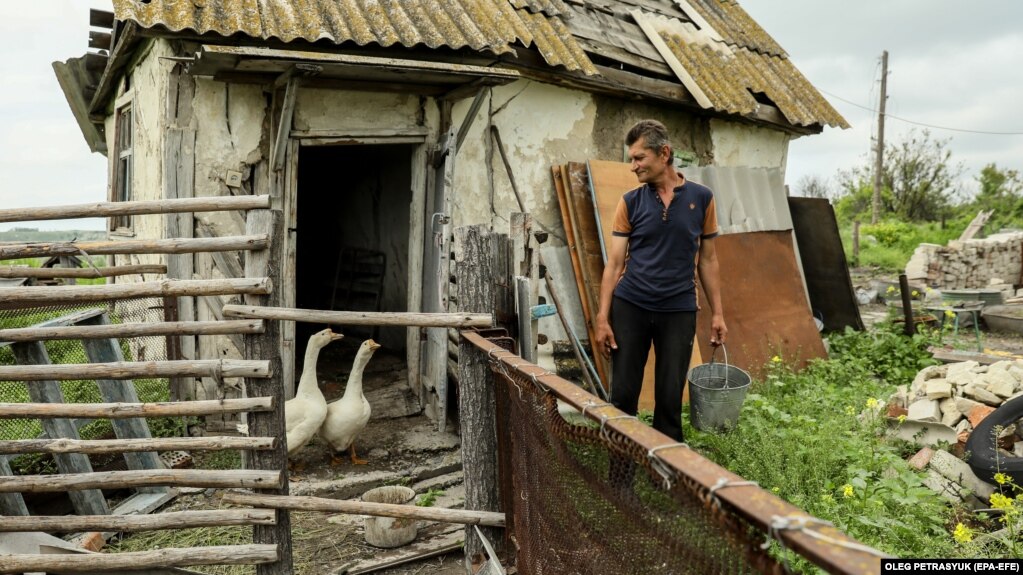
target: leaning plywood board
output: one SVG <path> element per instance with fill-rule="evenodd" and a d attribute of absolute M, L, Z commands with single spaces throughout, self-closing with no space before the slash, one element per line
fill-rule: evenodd
<path fill-rule="evenodd" d="M 569 163 L 562 168 L 563 187 L 565 191 L 575 244 L 580 264 L 580 273 L 577 278 L 584 309 L 589 311 L 586 318 L 588 334 L 595 357 L 596 367 L 601 380 L 606 387 L 610 379 L 610 369 L 607 361 L 598 351 L 594 337 L 594 320 L 598 310 L 600 282 L 603 272 L 604 259 L 600 248 L 599 235 L 587 181 L 586 166 L 580 163 Z"/>
<path fill-rule="evenodd" d="M 639 183 L 629 164 L 617 162 L 590 160 L 588 164 L 588 179 L 592 196 L 591 200 L 596 209 L 596 216 L 602 240 L 602 246 L 610 246 L 612 224 L 618 202 L 624 193 L 637 187 Z M 643 410 L 652 409 L 654 405 L 654 377 L 655 353 L 651 350 L 644 373 L 644 379 L 639 406 Z M 694 345 L 690 363 L 691 367 L 702 363 L 699 347 Z M 697 340 L 705 332 L 697 330 Z M 688 397 L 688 387 L 682 400 L 686 401 Z"/>
<path fill-rule="evenodd" d="M 788 365 L 798 369 L 805 366 L 812 359 L 825 357 L 826 353 L 806 300 L 796 261 L 791 231 L 765 231 L 721 235 L 714 241 L 720 266 L 721 293 L 728 329 L 728 357 L 731 363 L 759 377 L 772 357 L 779 356 Z M 700 314 L 698 318 L 698 334 L 709 332 L 710 315 Z M 704 357 L 709 357 L 711 350 L 706 337 L 697 339 Z M 706 298 L 700 293 L 701 306 L 707 307 Z"/>

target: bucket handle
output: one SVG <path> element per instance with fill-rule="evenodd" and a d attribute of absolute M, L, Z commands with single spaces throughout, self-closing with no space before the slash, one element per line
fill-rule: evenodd
<path fill-rule="evenodd" d="M 728 358 L 727 351 L 723 343 L 717 346 L 712 346 L 712 353 L 709 364 L 715 363 L 715 357 L 717 349 L 721 349 L 723 353 L 724 357 L 725 373 L 725 384 L 724 389 L 728 389 L 728 376 L 727 378 L 729 363 Z"/>

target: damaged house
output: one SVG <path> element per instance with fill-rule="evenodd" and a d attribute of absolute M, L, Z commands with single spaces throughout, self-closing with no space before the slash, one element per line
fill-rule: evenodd
<path fill-rule="evenodd" d="M 590 159 L 623 161 L 622 134 L 637 120 L 655 116 L 669 127 L 678 150 L 699 166 L 772 168 L 784 173 L 789 141 L 846 122 L 794 67 L 783 50 L 733 0 L 340 0 L 332 3 L 291 0 L 113 0 L 114 14 L 93 11 L 89 54 L 54 65 L 70 105 L 90 147 L 108 157 L 110 201 L 254 194 L 271 196 L 283 245 L 281 305 L 298 308 L 416 312 L 457 310 L 450 298 L 449 269 L 454 227 L 481 223 L 505 231 L 509 213 L 526 210 L 555 246 L 567 244 L 550 166 Z M 434 418 L 445 419 L 448 343 L 446 329 L 382 327 L 373 337 L 407 360 L 409 391 Z M 244 235 L 244 219 L 220 212 L 110 218 L 111 238 L 207 237 Z M 121 263 L 166 263 L 169 278 L 243 277 L 240 257 L 228 253 L 166 256 L 163 262 L 120 256 Z M 281 345 L 286 389 L 294 389 L 295 359 L 315 326 L 284 322 Z M 194 336 L 181 343 L 184 358 L 238 357 L 237 343 L 226 336 Z M 227 301 L 214 297 L 181 298 L 181 320 L 218 319 Z M 195 380 L 194 398 L 221 397 L 238 392 L 227 381 Z"/>

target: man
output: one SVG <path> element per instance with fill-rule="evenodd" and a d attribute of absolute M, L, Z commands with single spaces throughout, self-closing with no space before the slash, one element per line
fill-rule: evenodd
<path fill-rule="evenodd" d="M 695 276 L 696 269 L 711 309 L 711 345 L 723 345 L 727 332 L 721 305 L 718 264 L 713 238 L 719 233 L 712 190 L 688 180 L 674 169 L 672 148 L 665 125 L 653 120 L 643 120 L 634 125 L 625 137 L 631 164 L 641 186 L 624 194 L 618 203 L 602 281 L 595 330 L 597 348 L 612 358 L 612 404 L 628 414 L 636 415 L 646 361 L 652 343 L 656 352 L 654 428 L 678 441 L 682 442 L 681 401 L 695 334 L 697 304 Z"/>

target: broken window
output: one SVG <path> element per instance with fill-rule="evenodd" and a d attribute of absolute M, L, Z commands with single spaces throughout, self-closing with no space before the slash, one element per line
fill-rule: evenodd
<path fill-rule="evenodd" d="M 112 201 L 129 201 L 133 199 L 132 183 L 133 177 L 133 135 L 134 129 L 132 103 L 130 102 L 118 109 L 115 121 L 115 133 L 114 162 L 112 184 Z M 128 215 L 110 217 L 110 230 L 115 231 L 119 230 L 132 231 L 132 216 Z"/>

